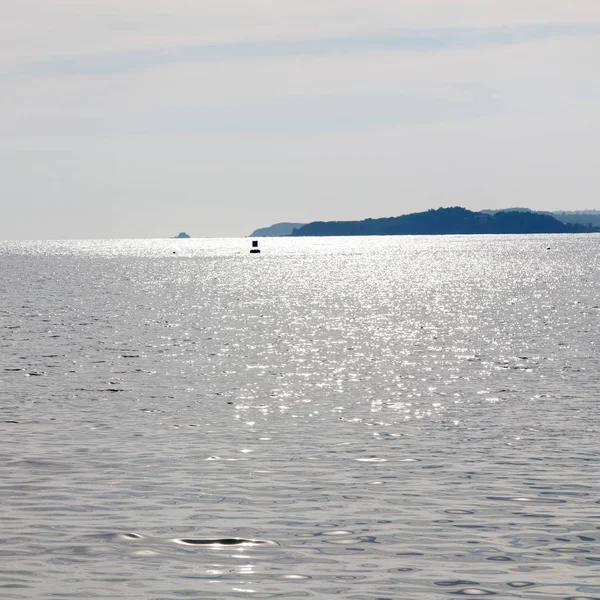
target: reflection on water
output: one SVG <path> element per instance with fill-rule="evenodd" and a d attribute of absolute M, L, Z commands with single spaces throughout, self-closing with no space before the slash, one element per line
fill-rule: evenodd
<path fill-rule="evenodd" d="M 264 239 L 260 256 L 248 254 L 248 240 L 196 240 L 0 243 L 0 354 L 0 598 L 326 598 L 371 599 L 475 597 L 600 599 L 600 467 L 598 399 L 600 288 L 599 235 L 574 236 Z"/>

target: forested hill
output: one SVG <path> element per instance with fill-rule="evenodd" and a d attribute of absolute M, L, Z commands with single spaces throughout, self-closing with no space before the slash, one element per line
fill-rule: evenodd
<path fill-rule="evenodd" d="M 535 212 L 552 216 L 561 222 L 588 225 L 596 227 L 600 227 L 600 210 L 586 210 L 564 211 L 536 211 L 526 208 L 510 208 L 508 209 L 488 209 L 482 210 L 479 212 L 494 214 L 500 212 Z"/>
<path fill-rule="evenodd" d="M 313 222 L 293 230 L 291 236 L 352 236 L 375 235 L 431 235 L 454 234 L 519 234 L 542 233 L 579 233 L 600 231 L 600 228 L 577 224 L 566 224 L 549 215 L 530 212 L 509 211 L 492 214 L 475 212 L 459 207 L 452 207 L 387 218 L 369 219 L 358 221 Z"/>

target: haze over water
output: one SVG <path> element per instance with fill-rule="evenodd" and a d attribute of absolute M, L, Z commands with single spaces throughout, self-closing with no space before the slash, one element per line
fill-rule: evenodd
<path fill-rule="evenodd" d="M 263 239 L 261 255 L 249 255 L 249 239 L 37 242 L 0 242 L 0 519 L 0 595 L 3 599 L 82 598 L 340 598 L 356 600 L 423 599 L 494 595 L 500 598 L 600 599 L 600 420 L 598 409 L 600 270 L 599 235 L 494 236 Z"/>

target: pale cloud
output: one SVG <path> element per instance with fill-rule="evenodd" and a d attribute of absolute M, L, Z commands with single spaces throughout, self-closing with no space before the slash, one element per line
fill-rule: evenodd
<path fill-rule="evenodd" d="M 370 54 L 257 58 L 252 61 L 234 60 L 218 63 L 162 65 L 128 76 L 116 74 L 60 77 L 22 77 L 0 97 L 0 131 L 55 135 L 126 134 L 157 134 L 248 133 L 312 133 L 348 127 L 357 129 L 402 123 L 434 121 L 514 111 L 526 114 L 564 110 L 570 104 L 595 111 L 599 83 L 595 58 L 600 50 L 600 40 L 593 36 L 563 40 L 553 38 L 514 45 L 484 47 L 475 52 L 465 48 L 416 54 L 386 50 Z"/>
<path fill-rule="evenodd" d="M 176 45 L 141 51 L 130 51 L 122 53 L 106 53 L 102 55 L 40 61 L 26 66 L 23 71 L 14 73 L 18 75 L 103 75 L 120 74 L 129 75 L 153 68 L 184 63 L 226 62 L 244 60 L 258 60 L 266 58 L 292 58 L 308 56 L 312 57 L 379 52 L 436 52 L 467 49 L 475 50 L 493 46 L 513 45 L 555 37 L 568 36 L 600 35 L 600 23 L 579 23 L 563 25 L 524 25 L 499 28 L 411 30 L 368 36 L 313 38 L 280 41 L 242 42 L 216 44 Z"/>
<path fill-rule="evenodd" d="M 534 24 L 557 25 L 600 22 L 600 7 L 597 0 L 579 0 L 575 2 L 560 0 L 432 0 L 423 3 L 413 0 L 294 0 L 255 0 L 250 3 L 236 0 L 70 0 L 5 0 L 0 6 L 0 38 L 3 48 L 2 61 L 22 62 L 131 51 L 149 51 L 154 48 L 189 45 L 271 42 L 339 37 L 363 37 L 394 34 L 398 30 L 417 29 L 499 27 Z"/>

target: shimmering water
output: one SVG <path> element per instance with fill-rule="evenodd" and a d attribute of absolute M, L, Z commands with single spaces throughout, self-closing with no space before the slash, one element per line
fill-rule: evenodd
<path fill-rule="evenodd" d="M 249 240 L 200 240 L 0 243 L 0 597 L 4 599 L 73 598 L 126 598 L 160 600 L 188 598 L 266 598 L 423 599 L 494 595 L 500 598 L 600 599 L 600 432 L 599 401 L 600 235 L 578 236 L 422 237 L 262 240 L 262 255 L 249 255 Z"/>

